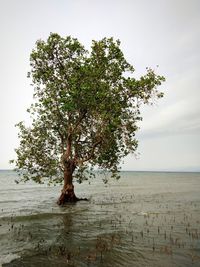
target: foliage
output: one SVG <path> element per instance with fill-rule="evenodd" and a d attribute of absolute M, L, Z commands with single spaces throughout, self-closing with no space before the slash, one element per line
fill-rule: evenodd
<path fill-rule="evenodd" d="M 118 177 L 118 166 L 122 158 L 130 153 L 134 153 L 137 148 L 138 143 L 135 137 L 135 133 L 138 128 L 137 123 L 141 118 L 139 109 L 142 104 L 152 103 L 155 99 L 163 96 L 156 88 L 164 81 L 164 77 L 155 74 L 153 70 L 147 68 L 147 73 L 138 80 L 133 77 L 134 67 L 126 61 L 120 47 L 120 40 L 115 41 L 111 38 L 105 38 L 99 41 L 92 41 L 91 51 L 89 52 L 80 44 L 78 40 L 71 37 L 62 38 L 57 34 L 52 33 L 46 41 L 40 40 L 36 42 L 36 47 L 32 52 L 30 58 L 31 72 L 27 74 L 32 80 L 34 87 L 34 102 L 28 110 L 32 118 L 32 127 L 26 127 L 23 122 L 18 123 L 19 130 L 20 146 L 16 149 L 17 157 L 15 163 L 18 170 L 23 176 L 24 180 L 32 179 L 40 183 L 47 176 L 50 182 L 62 182 L 64 169 L 63 158 L 67 154 L 69 160 L 74 161 L 76 168 L 74 175 L 80 182 L 87 177 L 86 173 L 91 171 L 94 166 L 104 170 L 110 171 L 113 177 Z"/>

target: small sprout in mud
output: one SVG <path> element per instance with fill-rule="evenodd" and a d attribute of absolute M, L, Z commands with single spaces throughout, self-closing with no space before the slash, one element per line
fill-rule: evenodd
<path fill-rule="evenodd" d="M 152 246 L 153 252 L 155 251 L 155 247 L 154 238 L 153 239 L 153 248 Z"/>
<path fill-rule="evenodd" d="M 165 230 L 164 237 L 166 241 L 167 236 L 166 233 L 166 232 Z"/>
<path fill-rule="evenodd" d="M 143 239 L 144 233 L 143 235 L 143 231 L 141 231 L 140 234 Z"/>
<path fill-rule="evenodd" d="M 134 235 L 132 233 L 132 240 L 130 241 L 134 242 Z"/>

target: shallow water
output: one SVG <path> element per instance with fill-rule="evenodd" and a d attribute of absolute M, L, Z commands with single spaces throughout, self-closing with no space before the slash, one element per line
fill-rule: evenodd
<path fill-rule="evenodd" d="M 200 266 L 200 173 L 164 173 L 142 172 L 122 172 L 122 178 L 118 181 L 110 180 L 108 184 L 104 185 L 100 178 L 92 180 L 90 185 L 86 183 L 75 185 L 77 196 L 90 198 L 89 200 L 67 205 L 61 208 L 56 205 L 56 200 L 61 190 L 61 186 L 51 187 L 31 183 L 15 185 L 16 174 L 11 171 L 0 171 L 0 266 L 49 266 L 103 266 L 107 267 L 112 266 L 156 266 Z"/>

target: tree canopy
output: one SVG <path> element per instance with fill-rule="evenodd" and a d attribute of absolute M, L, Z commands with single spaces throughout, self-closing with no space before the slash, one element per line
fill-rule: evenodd
<path fill-rule="evenodd" d="M 156 89 L 164 80 L 163 76 L 156 75 L 152 69 L 147 69 L 147 73 L 138 79 L 133 76 L 134 68 L 125 58 L 120 48 L 120 41 L 112 38 L 104 38 L 99 41 L 92 41 L 91 48 L 88 52 L 78 40 L 69 36 L 64 38 L 52 32 L 46 41 L 38 40 L 35 47 L 30 56 L 31 70 L 28 74 L 34 87 L 34 102 L 28 110 L 33 122 L 29 128 L 22 122 L 18 123 L 20 144 L 16 151 L 17 157 L 15 164 L 24 181 L 31 179 L 40 183 L 44 178 L 48 178 L 50 183 L 63 182 L 63 174 L 66 161 L 74 162 L 74 176 L 80 182 L 89 177 L 94 167 L 111 172 L 111 177 L 118 177 L 118 167 L 122 158 L 136 151 L 138 144 L 135 135 L 138 128 L 137 123 L 141 120 L 140 109 L 141 105 L 150 103 L 164 95 Z"/>

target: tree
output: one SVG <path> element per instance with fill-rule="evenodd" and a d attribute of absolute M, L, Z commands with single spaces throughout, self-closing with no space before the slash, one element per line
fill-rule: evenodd
<path fill-rule="evenodd" d="M 74 192 L 73 178 L 80 182 L 95 174 L 92 170 L 97 167 L 110 172 L 112 177 L 120 178 L 118 168 L 121 159 L 127 155 L 136 151 L 138 143 L 135 137 L 135 133 L 138 128 L 137 122 L 141 120 L 140 110 L 141 104 L 153 103 L 154 99 L 162 97 L 157 88 L 165 78 L 155 74 L 153 70 L 147 68 L 147 73 L 138 79 L 133 77 L 134 67 L 126 61 L 120 47 L 120 40 L 115 41 L 111 38 L 105 38 L 99 41 L 92 41 L 90 53 L 75 39 L 69 36 L 64 38 L 52 32 L 46 42 L 42 40 L 36 41 L 36 47 L 30 55 L 31 72 L 27 74 L 32 80 L 34 87 L 34 102 L 28 110 L 32 119 L 31 127 L 26 127 L 23 122 L 18 123 L 20 144 L 16 151 L 17 157 L 15 164 L 22 180 L 26 181 L 31 179 L 40 184 L 47 177 L 50 184 L 62 182 L 64 176 L 64 186 L 57 204 L 64 204 L 65 202 L 78 200 Z"/>

